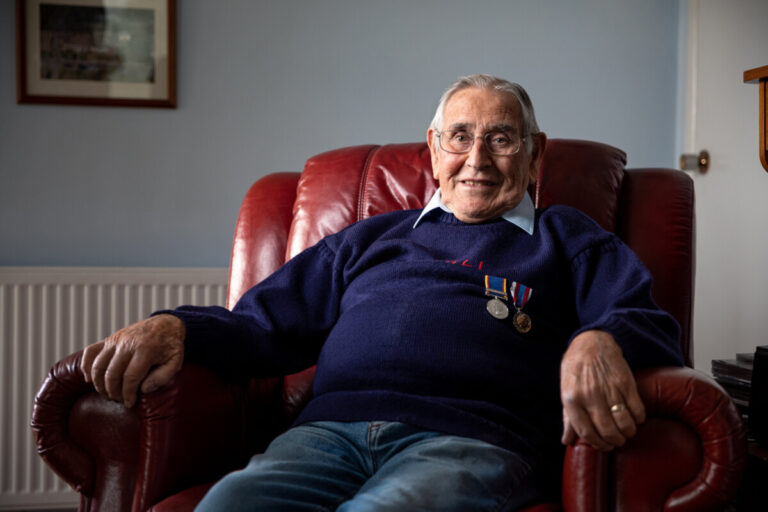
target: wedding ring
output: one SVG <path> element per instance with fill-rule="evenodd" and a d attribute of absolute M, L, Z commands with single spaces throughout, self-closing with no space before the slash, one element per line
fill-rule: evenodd
<path fill-rule="evenodd" d="M 620 403 L 612 405 L 609 412 L 614 413 L 618 413 L 624 411 L 626 407 L 624 404 Z"/>

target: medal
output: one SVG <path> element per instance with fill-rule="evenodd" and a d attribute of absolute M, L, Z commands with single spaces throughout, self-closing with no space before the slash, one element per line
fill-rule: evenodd
<path fill-rule="evenodd" d="M 522 333 L 526 333 L 531 330 L 532 324 L 530 317 L 525 313 L 518 310 L 513 317 L 513 325 L 518 331 Z"/>
<path fill-rule="evenodd" d="M 485 285 L 485 296 L 493 296 L 486 306 L 486 310 L 495 318 L 501 320 L 508 318 L 509 314 L 509 308 L 503 301 L 509 300 L 507 279 L 488 275 L 485 275 L 484 281 Z M 526 333 L 530 331 L 532 327 L 532 321 L 530 316 L 522 311 L 522 309 L 530 299 L 533 290 L 529 287 L 513 281 L 510 291 L 512 298 L 512 304 L 516 310 L 512 320 L 513 325 L 518 332 L 522 333 Z"/>
<path fill-rule="evenodd" d="M 503 301 L 508 300 L 507 287 L 507 279 L 488 275 L 485 275 L 484 279 L 485 287 L 485 295 L 494 297 L 486 304 L 486 310 L 495 318 L 501 320 L 506 319 L 509 315 L 509 309 Z"/>
<path fill-rule="evenodd" d="M 493 298 L 487 303 L 486 308 L 489 313 L 494 317 L 500 320 L 506 319 L 509 315 L 509 310 L 507 306 L 502 301 L 497 298 Z"/>
<path fill-rule="evenodd" d="M 532 327 L 532 321 L 529 315 L 523 312 L 522 309 L 530 299 L 532 294 L 532 290 L 531 288 L 516 282 L 513 282 L 511 287 L 512 301 L 516 311 L 513 317 L 513 324 L 517 331 L 521 333 L 526 333 L 530 331 Z"/>

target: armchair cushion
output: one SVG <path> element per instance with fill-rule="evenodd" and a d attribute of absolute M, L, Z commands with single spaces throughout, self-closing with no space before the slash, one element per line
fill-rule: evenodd
<path fill-rule="evenodd" d="M 560 139 L 550 139 L 547 144 L 536 183 L 536 207 L 543 208 L 557 203 L 573 207 L 587 214 L 608 232 L 616 232 L 618 209 L 627 155 L 619 149 L 603 144 L 587 141 Z"/>
<path fill-rule="evenodd" d="M 293 209 L 293 220 L 290 230 L 286 261 L 320 239 L 362 219 L 394 210 L 420 208 L 425 205 L 437 189 L 437 182 L 433 179 L 427 143 L 411 143 L 382 146 L 359 146 L 335 150 L 312 157 L 307 162 L 298 185 L 296 202 Z"/>

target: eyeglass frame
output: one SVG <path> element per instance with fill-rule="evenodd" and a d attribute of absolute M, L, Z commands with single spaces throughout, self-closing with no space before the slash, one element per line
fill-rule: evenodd
<path fill-rule="evenodd" d="M 521 146 L 522 148 L 523 141 L 529 138 L 530 134 L 519 138 L 518 148 L 514 152 L 505 154 L 501 153 L 494 153 L 490 148 L 486 139 L 486 138 L 494 133 L 500 132 L 497 130 L 495 131 L 489 131 L 482 135 L 482 139 L 486 150 L 491 154 L 495 156 L 512 156 L 519 153 Z M 447 149 L 442 146 L 442 134 L 448 131 L 455 131 L 453 130 L 447 130 L 439 131 L 435 130 L 435 136 L 439 139 L 438 146 L 444 151 L 451 154 L 467 154 L 474 148 L 475 141 L 478 137 L 474 135 L 471 135 L 472 139 L 469 148 L 465 151 L 454 151 Z M 454 130 L 458 132 L 462 130 Z"/>

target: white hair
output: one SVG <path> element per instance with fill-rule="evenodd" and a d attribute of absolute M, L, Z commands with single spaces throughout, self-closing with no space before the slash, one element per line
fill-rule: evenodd
<path fill-rule="evenodd" d="M 474 74 L 458 78 L 445 92 L 441 97 L 434 116 L 429 126 L 436 134 L 441 129 L 445 107 L 449 99 L 458 91 L 469 88 L 476 88 L 497 91 L 510 94 L 518 100 L 522 110 L 523 131 L 522 135 L 525 139 L 526 150 L 530 152 L 532 147 L 532 140 L 529 135 L 536 134 L 540 131 L 536 120 L 533 106 L 529 96 L 521 85 L 487 74 Z"/>

